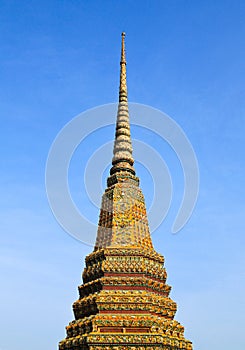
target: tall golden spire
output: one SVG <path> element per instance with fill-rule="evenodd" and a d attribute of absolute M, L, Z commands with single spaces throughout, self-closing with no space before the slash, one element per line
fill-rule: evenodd
<path fill-rule="evenodd" d="M 192 343 L 184 338 L 184 327 L 174 319 L 177 305 L 169 296 L 171 288 L 166 282 L 167 274 L 163 264 L 165 259 L 154 250 L 150 235 L 144 198 L 143 194 L 139 186 L 139 180 L 134 174 L 127 99 L 126 76 L 126 66 L 124 42 L 125 33 L 122 33 L 122 48 L 120 82 L 119 101 L 116 134 L 114 149 L 113 166 L 107 181 L 107 187 L 102 197 L 102 201 L 97 236 L 94 251 L 85 258 L 86 265 L 83 272 L 83 283 L 79 287 L 79 298 L 73 303 L 74 319 L 66 328 L 67 336 L 59 345 L 59 350 L 106 350 L 145 349 L 192 350 Z"/>
<path fill-rule="evenodd" d="M 119 102 L 117 115 L 116 130 L 113 153 L 112 166 L 110 173 L 112 175 L 117 172 L 124 171 L 129 172 L 135 175 L 135 171 L 133 166 L 134 160 L 132 154 L 133 151 L 132 146 L 130 131 L 130 127 L 128 107 L 127 94 L 126 69 L 125 41 L 125 34 L 123 31 L 122 35 L 121 50 L 120 73 L 119 98 Z"/>
<path fill-rule="evenodd" d="M 97 237 L 95 247 L 96 250 L 108 247 L 121 247 L 140 248 L 141 250 L 154 251 L 150 235 L 146 210 L 143 193 L 139 187 L 139 178 L 135 176 L 134 161 L 132 154 L 132 147 L 127 97 L 126 72 L 125 43 L 125 33 L 122 33 L 121 57 L 120 68 L 119 101 L 118 107 L 115 138 L 112 163 L 112 167 L 107 182 L 108 186 L 102 198 L 102 202 Z"/>

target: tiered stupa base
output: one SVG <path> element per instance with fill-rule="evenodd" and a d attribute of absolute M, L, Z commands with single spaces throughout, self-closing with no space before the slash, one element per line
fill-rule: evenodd
<path fill-rule="evenodd" d="M 87 349 L 122 350 L 128 349 L 135 350 L 166 349 L 171 350 L 192 349 L 191 343 L 184 338 L 184 327 L 173 319 L 176 311 L 176 303 L 169 298 L 170 287 L 166 283 L 166 272 L 163 266 L 164 258 L 156 252 L 146 252 L 139 249 L 129 248 L 120 249 L 112 248 L 96 250 L 86 258 L 86 267 L 83 274 L 83 278 L 86 282 L 79 287 L 80 298 L 73 305 L 75 319 L 67 327 L 67 338 L 60 343 L 60 350 L 83 350 Z"/>

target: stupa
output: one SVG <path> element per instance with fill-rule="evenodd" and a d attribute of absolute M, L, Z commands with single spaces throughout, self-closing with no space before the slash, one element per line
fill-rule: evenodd
<path fill-rule="evenodd" d="M 150 234 L 144 197 L 139 185 L 139 180 L 135 172 L 131 138 L 127 96 L 125 45 L 125 33 L 122 33 L 119 99 L 112 165 L 107 182 L 107 187 L 102 198 L 96 243 L 93 252 L 86 257 L 86 264 L 83 274 L 83 284 L 79 286 L 79 299 L 73 303 L 74 319 L 66 328 L 67 334 L 66 338 L 59 343 L 59 350 L 145 350 L 162 349 L 167 350 L 192 349 L 192 343 L 184 337 L 184 327 L 174 319 L 177 307 L 176 303 L 169 297 L 171 288 L 166 282 L 167 275 L 164 265 L 164 257 L 155 251 Z"/>

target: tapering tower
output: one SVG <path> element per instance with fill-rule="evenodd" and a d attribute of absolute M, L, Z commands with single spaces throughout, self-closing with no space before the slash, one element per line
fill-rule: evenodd
<path fill-rule="evenodd" d="M 97 237 L 93 252 L 86 257 L 86 266 L 83 273 L 83 283 L 79 288 L 79 299 L 72 304 L 75 318 L 66 328 L 67 336 L 59 345 L 59 350 L 127 350 L 143 350 L 163 349 L 167 350 L 192 349 L 191 342 L 184 338 L 184 327 L 175 320 L 176 304 L 169 296 L 171 288 L 166 282 L 167 275 L 164 266 L 164 257 L 154 250 L 149 229 L 144 197 L 139 186 L 139 180 L 135 173 L 131 139 L 127 95 L 125 44 L 125 33 L 122 33 L 122 45 L 121 52 L 119 97 L 112 165 L 107 182 L 107 188 L 102 198 Z"/>

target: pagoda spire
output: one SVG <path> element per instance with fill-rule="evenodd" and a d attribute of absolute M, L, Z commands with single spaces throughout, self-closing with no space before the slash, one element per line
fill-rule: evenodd
<path fill-rule="evenodd" d="M 176 303 L 169 297 L 171 288 L 166 282 L 167 275 L 164 265 L 164 257 L 155 251 L 151 240 L 144 197 L 139 185 L 139 179 L 134 173 L 127 98 L 125 46 L 124 41 L 125 35 L 123 32 L 122 42 L 119 99 L 115 142 L 111 173 L 107 180 L 107 187 L 102 197 L 97 236 L 94 251 L 87 256 L 85 261 L 86 265 L 82 274 L 83 282 L 79 287 L 79 297 L 73 304 L 74 319 L 66 327 L 67 337 L 59 343 L 59 350 L 144 350 L 192 350 L 192 344 L 184 336 L 184 327 L 174 319 L 177 307 Z"/>
<path fill-rule="evenodd" d="M 122 35 L 121 48 L 120 73 L 119 98 L 118 110 L 117 114 L 116 129 L 115 137 L 113 154 L 112 165 L 110 172 L 111 175 L 115 174 L 116 172 L 125 171 L 129 172 L 135 175 L 135 171 L 133 166 L 134 162 L 132 151 L 133 153 L 132 144 L 130 130 L 130 126 L 128 106 L 127 93 L 126 68 L 125 40 L 125 34 L 123 31 Z"/>
<path fill-rule="evenodd" d="M 112 163 L 112 167 L 110 171 L 110 175 L 107 180 L 107 188 L 103 194 L 97 236 L 95 246 L 95 251 L 101 249 L 111 247 L 120 247 L 139 248 L 143 250 L 154 250 L 150 234 L 145 204 L 143 193 L 139 187 L 139 178 L 135 175 L 132 144 L 131 140 L 129 115 L 127 97 L 126 70 L 125 39 L 125 33 L 122 33 L 120 71 L 119 99 L 116 124 L 116 128 Z"/>

